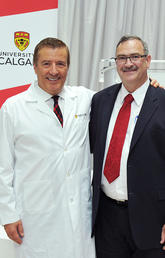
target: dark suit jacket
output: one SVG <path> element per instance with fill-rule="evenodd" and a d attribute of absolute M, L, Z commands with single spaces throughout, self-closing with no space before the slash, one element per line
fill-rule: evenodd
<path fill-rule="evenodd" d="M 135 242 L 140 249 L 147 249 L 160 247 L 160 242 L 162 225 L 165 224 L 165 90 L 160 88 L 155 88 L 149 85 L 140 114 L 135 127 L 132 139 L 128 158 L 127 167 L 128 199 L 128 205 L 131 227 L 134 239 Z M 91 151 L 94 155 L 93 195 L 93 214 L 92 235 L 94 232 L 99 202 L 102 169 L 105 147 L 107 131 L 114 104 L 121 84 L 117 84 L 98 92 L 93 98 L 92 102 L 90 128 L 90 135 Z"/>

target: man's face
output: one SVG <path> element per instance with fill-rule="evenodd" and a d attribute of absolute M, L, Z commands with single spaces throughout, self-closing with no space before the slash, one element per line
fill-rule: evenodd
<path fill-rule="evenodd" d="M 129 58 L 124 62 L 116 61 L 117 69 L 119 75 L 124 85 L 127 89 L 131 89 L 133 91 L 135 90 L 143 84 L 147 79 L 147 70 L 149 67 L 151 59 L 151 55 L 150 57 L 149 55 L 145 57 L 141 57 L 134 61 L 132 59 L 132 62 Z M 125 57 L 139 55 L 144 55 L 144 49 L 142 44 L 141 41 L 134 39 L 133 40 L 129 40 L 121 43 L 117 48 L 116 53 L 116 57 Z"/>
<path fill-rule="evenodd" d="M 65 48 L 56 48 L 44 47 L 39 50 L 37 64 L 34 64 L 34 69 L 38 79 L 38 83 L 41 88 L 45 91 L 52 95 L 56 95 L 61 92 L 62 88 L 63 88 L 67 75 L 68 70 L 67 59 L 67 52 Z"/>

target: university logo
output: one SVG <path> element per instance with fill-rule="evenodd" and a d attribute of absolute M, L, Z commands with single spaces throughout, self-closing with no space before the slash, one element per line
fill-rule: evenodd
<path fill-rule="evenodd" d="M 30 34 L 28 32 L 18 31 L 14 33 L 14 41 L 16 46 L 19 50 L 23 51 L 29 46 L 30 38 Z"/>

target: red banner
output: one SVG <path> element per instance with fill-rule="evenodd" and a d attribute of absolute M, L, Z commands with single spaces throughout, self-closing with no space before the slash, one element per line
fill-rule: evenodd
<path fill-rule="evenodd" d="M 58 0 L 48 0 L 44 1 L 38 0 L 32 0 L 24 1 L 18 0 L 16 1 L 3 1 L 0 8 L 0 16 L 4 16 L 18 14 L 32 12 L 45 10 L 58 8 Z"/>
<path fill-rule="evenodd" d="M 58 0 L 45 0 L 47 1 L 35 0 L 22 1 L 20 0 L 14 1 L 2 1 L 0 12 L 0 30 L 4 32 L 0 42 L 0 66 L 1 74 L 0 97 L 0 108 L 7 98 L 26 90 L 28 88 L 32 81 L 37 80 L 33 69 L 33 55 L 34 49 L 36 45 L 42 39 L 48 37 L 56 37 L 57 33 L 57 22 L 58 4 Z"/>
<path fill-rule="evenodd" d="M 22 92 L 28 89 L 30 85 L 28 84 L 29 85 L 25 85 L 21 86 L 8 89 L 0 90 L 0 108 L 2 105 L 6 100 L 8 98 L 12 96 Z"/>

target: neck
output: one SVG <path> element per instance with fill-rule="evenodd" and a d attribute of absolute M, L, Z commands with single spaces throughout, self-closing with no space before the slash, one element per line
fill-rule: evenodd
<path fill-rule="evenodd" d="M 137 82 L 134 82 L 130 83 L 132 82 L 128 83 L 122 82 L 124 86 L 127 90 L 127 91 L 131 93 L 135 91 L 140 87 L 147 81 L 148 77 L 146 77 L 143 81 L 139 82 L 135 83 Z"/>

